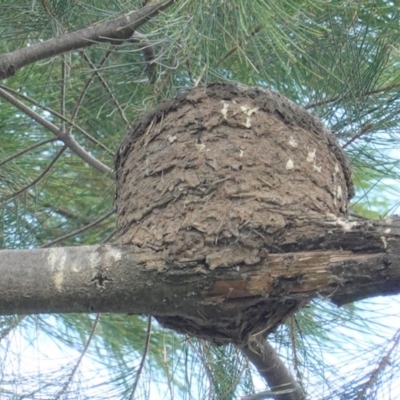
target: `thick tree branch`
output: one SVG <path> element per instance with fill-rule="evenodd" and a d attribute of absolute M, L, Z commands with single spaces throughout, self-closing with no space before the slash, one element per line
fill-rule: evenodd
<path fill-rule="evenodd" d="M 8 53 L 4 54 L 0 56 L 0 79 L 5 79 L 13 75 L 21 68 L 34 62 L 56 56 L 70 51 L 87 47 L 100 42 L 112 42 L 129 39 L 139 27 L 143 25 L 146 21 L 173 4 L 176 0 L 170 0 L 166 2 L 148 5 L 139 10 L 127 14 L 112 21 L 101 24 L 95 24 L 87 28 L 70 33 Z"/>
<path fill-rule="evenodd" d="M 309 238 L 302 243 L 287 244 L 287 252 L 280 254 L 268 254 L 260 264 L 248 266 L 244 265 L 212 269 L 203 260 L 197 260 L 195 264 L 178 263 L 167 259 L 164 253 L 141 249 L 134 246 L 103 245 L 30 250 L 0 250 L 0 314 L 56 313 L 75 312 L 116 312 L 188 318 L 195 324 L 218 324 L 223 319 L 237 318 L 238 314 L 259 303 L 261 307 L 278 308 L 293 301 L 308 300 L 320 295 L 340 305 L 368 297 L 400 293 L 400 217 L 386 220 L 366 223 L 352 223 L 350 227 L 332 226 L 325 237 Z M 278 313 L 276 321 L 274 315 L 268 315 L 270 322 L 266 333 L 282 322 L 282 315 Z"/>

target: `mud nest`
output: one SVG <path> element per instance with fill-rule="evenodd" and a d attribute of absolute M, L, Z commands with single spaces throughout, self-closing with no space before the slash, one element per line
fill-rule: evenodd
<path fill-rule="evenodd" d="M 210 271 L 246 268 L 263 263 L 269 253 L 282 252 L 315 229 L 315 221 L 331 214 L 339 218 L 347 217 L 349 200 L 353 195 L 349 166 L 343 153 L 333 136 L 321 121 L 279 94 L 264 89 L 247 87 L 231 84 L 212 84 L 207 87 L 192 89 L 160 104 L 140 118 L 126 135 L 116 157 L 117 185 L 117 198 L 119 242 L 159 252 L 171 263 Z M 241 338 L 256 329 L 262 330 L 264 325 L 275 326 L 300 306 L 300 301 L 287 303 L 265 298 L 248 304 L 237 310 L 234 321 L 227 312 L 224 327 L 220 326 L 224 313 L 222 305 L 214 319 L 210 316 L 204 324 L 196 322 L 191 316 L 174 314 L 159 317 L 160 321 L 169 327 L 200 336 L 206 332 Z M 271 312 L 264 312 L 270 306 Z"/>

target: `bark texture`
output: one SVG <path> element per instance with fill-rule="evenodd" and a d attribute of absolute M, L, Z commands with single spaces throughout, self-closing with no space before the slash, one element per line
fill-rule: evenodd
<path fill-rule="evenodd" d="M 280 254 L 269 253 L 264 263 L 248 266 L 211 269 L 192 262 L 184 263 L 167 261 L 162 253 L 129 245 L 100 245 L 27 250 L 0 250 L 0 315 L 16 314 L 86 312 L 104 312 L 156 315 L 166 321 L 185 321 L 187 325 L 181 325 L 181 332 L 187 330 L 199 334 L 206 334 L 216 343 L 237 342 L 240 346 L 250 332 L 245 330 L 247 319 L 241 326 L 242 316 L 250 315 L 256 323 L 249 328 L 259 327 L 266 334 L 275 329 L 283 319 L 282 310 L 317 296 L 326 298 L 338 304 L 343 304 L 368 297 L 400 293 L 400 217 L 381 221 L 345 224 L 341 221 L 318 221 L 329 233 L 323 236 L 307 237 L 290 250 L 291 245 L 282 249 L 287 252 Z"/>
<path fill-rule="evenodd" d="M 330 133 L 318 119 L 279 94 L 257 88 L 250 88 L 232 84 L 215 84 L 204 88 L 195 88 L 163 103 L 142 117 L 126 135 L 116 158 L 119 243 L 132 245 L 161 254 L 167 264 L 180 264 L 198 271 L 213 270 L 228 274 L 232 270 L 249 273 L 266 264 L 270 253 L 284 253 L 286 248 L 299 242 L 307 236 L 325 235 L 326 227 L 315 222 L 329 218 L 333 220 L 346 219 L 348 211 L 348 200 L 353 194 L 349 167 L 346 158 Z M 308 296 L 292 299 L 283 292 L 281 297 L 269 298 L 269 293 L 247 302 L 245 308 L 224 301 L 226 296 L 244 302 L 241 284 L 230 283 L 229 289 L 222 283 L 215 283 L 210 290 L 214 297 L 210 304 L 210 310 L 219 303 L 218 311 L 209 315 L 200 323 L 180 315 L 157 318 L 166 326 L 213 340 L 220 335 L 239 341 L 258 331 L 270 330 L 309 300 Z M 290 261 L 282 254 L 279 262 L 257 282 L 251 282 L 255 289 L 277 286 L 276 274 L 300 283 L 303 270 L 290 268 Z"/>

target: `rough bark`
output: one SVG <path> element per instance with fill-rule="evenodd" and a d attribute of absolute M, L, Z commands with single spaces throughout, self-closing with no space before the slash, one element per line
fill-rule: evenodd
<path fill-rule="evenodd" d="M 4 250 L 0 252 L 0 314 L 56 313 L 77 312 L 110 312 L 140 314 L 149 314 L 160 318 L 168 325 L 169 318 L 181 321 L 181 331 L 208 338 L 217 343 L 236 342 L 242 343 L 262 329 L 266 333 L 271 332 L 300 304 L 304 304 L 315 296 L 324 297 L 339 305 L 368 297 L 400 293 L 400 218 L 395 218 L 376 222 L 344 224 L 340 221 L 320 221 L 329 233 L 324 237 L 309 237 L 302 241 L 282 248 L 284 253 L 268 254 L 265 263 L 246 267 L 229 266 L 212 269 L 205 263 L 170 262 L 160 253 L 144 250 L 132 245 L 106 245 L 30 250 Z"/>
<path fill-rule="evenodd" d="M 170 100 L 165 101 L 139 119 L 126 135 L 116 157 L 117 192 L 116 197 L 119 243 L 134 245 L 160 254 L 172 265 L 179 265 L 196 270 L 235 270 L 251 275 L 263 270 L 265 264 L 284 275 L 290 270 L 290 279 L 301 282 L 303 272 L 298 265 L 291 271 L 291 254 L 284 254 L 287 248 L 309 237 L 324 236 L 328 228 L 319 222 L 330 218 L 333 224 L 348 217 L 348 199 L 353 195 L 349 166 L 344 154 L 329 131 L 318 119 L 279 94 L 263 89 L 231 84 L 213 84 L 208 86 L 191 89 Z M 221 334 L 221 341 L 228 337 L 240 341 L 257 331 L 269 330 L 308 301 L 308 296 L 292 298 L 287 297 L 284 291 L 273 300 L 254 301 L 254 297 L 242 292 L 241 284 L 230 285 L 227 293 L 224 281 L 214 284 L 212 290 L 215 298 L 228 296 L 236 299 L 240 306 L 221 309 L 215 315 L 215 320 L 220 319 L 219 327 L 180 317 L 159 316 L 158 320 L 168 327 L 214 340 Z M 270 285 L 276 285 L 275 278 L 264 270 L 266 275 L 248 283 L 268 293 Z M 270 253 L 281 253 L 271 265 Z"/>

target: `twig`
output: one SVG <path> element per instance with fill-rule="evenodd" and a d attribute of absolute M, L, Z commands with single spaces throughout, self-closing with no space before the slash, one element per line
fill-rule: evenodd
<path fill-rule="evenodd" d="M 232 48 L 222 57 L 215 63 L 215 68 L 218 68 L 220 64 L 228 58 L 233 54 L 239 49 L 239 43 L 238 45 Z M 261 28 L 262 27 L 258 26 L 251 32 L 249 36 L 252 37 L 256 35 L 260 32 Z"/>
<path fill-rule="evenodd" d="M 356 140 L 366 133 L 370 132 L 374 127 L 375 126 L 371 123 L 367 123 L 369 124 L 365 124 L 363 127 L 361 127 L 360 131 L 347 141 L 342 147 L 342 149 L 344 149 Z"/>
<path fill-rule="evenodd" d="M 53 159 L 38 177 L 31 182 L 27 185 L 23 187 L 6 198 L 4 201 L 5 202 L 12 198 L 17 196 L 33 186 L 39 182 L 51 169 L 64 152 L 67 148 L 65 144 L 58 152 Z"/>
<path fill-rule="evenodd" d="M 61 60 L 61 80 L 60 101 L 60 114 L 64 116 L 66 115 L 66 100 L 65 102 L 66 96 L 66 78 L 67 74 L 66 69 L 67 69 L 65 55 L 62 55 Z M 60 129 L 65 132 L 65 124 L 61 122 Z"/>
<path fill-rule="evenodd" d="M 143 352 L 140 364 L 136 374 L 136 378 L 134 383 L 132 387 L 132 391 L 130 397 L 131 400 L 133 400 L 136 389 L 143 369 L 146 357 L 148 353 L 150 342 L 151 335 L 152 317 L 148 315 L 148 323 L 147 327 L 146 338 Z"/>
<path fill-rule="evenodd" d="M 373 385 L 377 380 L 379 376 L 390 363 L 390 358 L 392 353 L 396 348 L 399 344 L 400 340 L 400 330 L 397 330 L 395 334 L 391 339 L 394 343 L 385 355 L 381 358 L 377 367 L 372 372 L 368 381 L 364 384 L 362 389 L 357 396 L 357 400 L 366 398 L 366 391 L 373 386 Z"/>
<path fill-rule="evenodd" d="M 299 367 L 300 363 L 297 351 L 297 345 L 296 334 L 295 330 L 294 325 L 298 325 L 297 324 L 295 316 L 291 316 L 288 322 L 289 330 L 289 334 L 291 345 L 293 358 L 293 362 L 294 368 L 296 372 L 296 377 L 298 381 L 301 381 L 301 373 Z"/>
<path fill-rule="evenodd" d="M 100 243 L 102 244 L 104 243 L 108 243 L 112 238 L 118 231 L 117 229 L 114 229 L 111 233 L 104 238 Z"/>
<path fill-rule="evenodd" d="M 89 62 L 93 70 L 91 76 L 87 79 L 85 84 L 78 99 L 75 104 L 73 109 L 71 113 L 71 121 L 74 122 L 84 98 L 86 95 L 94 79 L 97 74 L 97 70 L 103 66 L 110 56 L 112 51 L 113 50 L 109 49 L 108 50 L 101 60 L 98 67 L 94 66 L 90 61 L 89 58 L 84 51 L 79 52 L 82 55 L 86 62 Z"/>
<path fill-rule="evenodd" d="M 26 153 L 27 153 L 36 148 L 55 141 L 57 140 L 56 138 L 53 138 L 45 140 L 38 142 L 16 153 L 11 156 L 0 162 L 0 166 L 1 166 L 13 160 Z"/>
<path fill-rule="evenodd" d="M 113 209 L 108 212 L 96 220 L 82 228 L 76 230 L 60 237 L 50 242 L 43 246 L 41 247 L 43 248 L 47 248 L 64 240 L 68 239 L 86 231 L 91 228 L 97 225 L 115 213 L 115 209 Z"/>
<path fill-rule="evenodd" d="M 140 32 L 136 31 L 128 41 L 135 45 L 138 49 L 142 51 L 146 65 L 146 70 L 150 85 L 155 83 L 156 78 L 155 63 L 156 55 L 155 50 L 153 45 L 145 39 L 145 35 L 141 34 Z"/>
<path fill-rule="evenodd" d="M 8 92 L 13 94 L 19 97 L 48 112 L 54 116 L 65 122 L 70 126 L 74 128 L 78 131 L 89 140 L 101 148 L 109 154 L 114 156 L 114 152 L 109 149 L 101 142 L 93 137 L 87 132 L 79 126 L 77 125 L 65 116 L 62 115 L 58 112 L 46 106 L 39 103 L 35 100 L 15 90 L 5 86 L 0 85 L 0 87 Z"/>
<path fill-rule="evenodd" d="M 93 70 L 93 75 L 91 76 L 97 76 L 103 86 L 109 95 L 116 106 L 117 109 L 121 117 L 128 127 L 130 124 L 126 117 L 122 108 L 114 94 L 107 83 L 99 72 L 99 68 L 97 68 L 86 54 L 85 52 L 82 52 L 84 59 L 90 66 Z M 104 61 L 105 63 L 105 57 L 112 53 L 110 49 L 108 54 L 108 51 L 106 55 L 103 59 Z M 100 65 L 100 69 L 102 65 L 102 63 L 101 62 Z"/>
<path fill-rule="evenodd" d="M 4 89 L 0 87 L 0 96 L 12 104 L 28 116 L 53 133 L 79 157 L 98 171 L 105 174 L 114 179 L 115 179 L 114 171 L 92 156 L 83 148 L 79 144 L 73 137 L 60 130 L 57 126 L 48 121 L 24 104 L 18 100 Z"/>
<path fill-rule="evenodd" d="M 319 101 L 320 102 L 310 103 L 303 108 L 308 109 L 313 108 L 321 106 L 327 105 L 334 102 L 344 100 L 346 96 L 339 95 L 334 97 Z M 383 87 L 368 91 L 361 96 L 365 97 L 376 94 L 388 92 L 388 91 L 398 89 L 400 88 L 400 84 L 396 82 L 396 84 L 384 86 Z"/>
<path fill-rule="evenodd" d="M 15 315 L 14 317 L 13 315 L 13 320 L 9 323 L 8 321 L 6 326 L 6 324 L 4 324 L 5 328 L 2 331 L 0 335 L 0 342 L 15 328 L 21 323 L 26 316 L 25 315 L 21 315 L 19 316 Z"/>
<path fill-rule="evenodd" d="M 21 68 L 32 63 L 71 51 L 87 47 L 100 42 L 112 42 L 116 40 L 124 40 L 129 39 L 138 28 L 155 15 L 171 6 L 177 0 L 170 0 L 164 3 L 151 4 L 140 9 L 127 14 L 112 21 L 101 24 L 97 23 L 89 27 L 35 44 L 0 56 L 0 79 L 5 79 L 13 75 Z"/>
<path fill-rule="evenodd" d="M 101 315 L 102 314 L 98 313 L 93 324 L 91 331 L 84 348 L 77 362 L 69 375 L 68 379 L 63 386 L 55 398 L 56 399 L 58 399 L 65 393 L 69 386 L 78 368 L 79 367 L 84 356 L 87 351 L 92 340 Z"/>
<path fill-rule="evenodd" d="M 42 202 L 35 194 L 31 192 L 27 192 L 28 197 L 32 198 L 32 200 L 36 202 L 40 202 L 38 206 L 38 208 L 52 209 L 50 210 L 66 218 L 74 220 L 79 220 L 79 222 L 81 226 L 85 226 L 91 222 L 87 216 L 83 215 L 78 215 L 67 209 L 62 207 L 57 206 L 51 203 L 46 202 Z"/>

